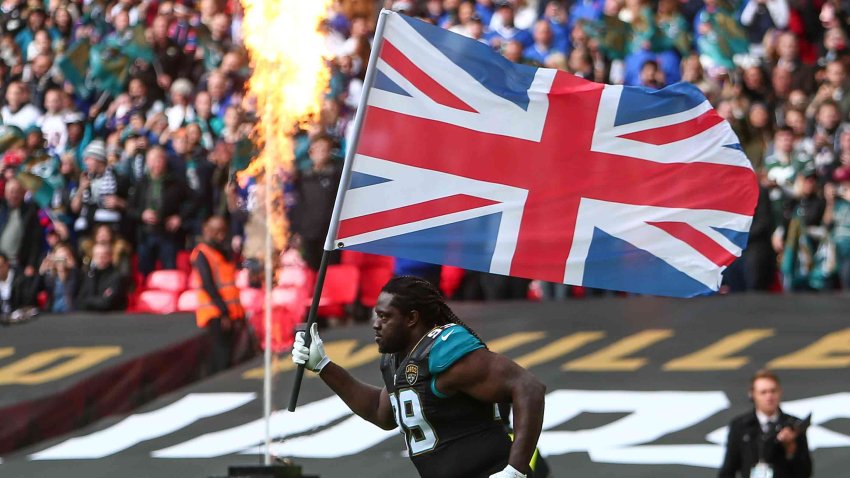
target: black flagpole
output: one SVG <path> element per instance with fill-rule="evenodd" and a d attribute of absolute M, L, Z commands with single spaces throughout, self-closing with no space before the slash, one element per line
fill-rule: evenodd
<path fill-rule="evenodd" d="M 327 269 L 330 252 L 324 249 L 322 256 L 308 318 L 306 325 L 306 330 L 304 334 L 305 346 L 309 348 L 312 341 L 312 337 L 310 331 L 312 324 L 316 322 L 317 316 L 317 311 L 320 300 Z M 288 409 L 291 412 L 295 411 L 297 404 L 305 367 L 303 364 L 297 367 L 295 378 L 290 398 Z"/>

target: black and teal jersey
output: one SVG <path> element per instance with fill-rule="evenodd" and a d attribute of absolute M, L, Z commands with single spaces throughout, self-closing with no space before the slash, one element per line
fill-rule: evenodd
<path fill-rule="evenodd" d="M 466 478 L 487 477 L 503 469 L 508 463 L 511 440 L 494 404 L 482 402 L 461 393 L 447 396 L 436 388 L 436 377 L 472 351 L 485 347 L 482 342 L 461 325 L 449 324 L 433 329 L 423 337 L 406 359 L 394 354 L 383 354 L 381 361 L 381 370 L 392 405 L 395 418 L 405 438 L 410 458 L 423 478 Z"/>

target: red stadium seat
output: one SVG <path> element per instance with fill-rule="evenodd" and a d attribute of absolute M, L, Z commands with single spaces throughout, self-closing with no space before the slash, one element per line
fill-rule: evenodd
<path fill-rule="evenodd" d="M 328 316 L 337 317 L 345 315 L 345 306 L 354 303 L 357 299 L 359 280 L 359 272 L 356 266 L 348 264 L 329 265 L 320 299 L 320 306 L 318 311 L 318 315 L 328 317 Z M 312 297 L 305 299 L 305 304 L 309 307 L 312 301 Z"/>
<path fill-rule="evenodd" d="M 178 251 L 176 259 L 176 269 L 184 272 L 187 276 L 191 273 L 192 269 L 191 258 L 191 251 L 180 250 L 182 251 Z"/>
<path fill-rule="evenodd" d="M 186 290 L 180 294 L 177 306 L 177 310 L 183 312 L 193 312 L 197 309 L 198 305 L 198 292 L 195 290 Z"/>
<path fill-rule="evenodd" d="M 139 295 L 135 310 L 138 312 L 142 312 L 158 314 L 169 314 L 177 311 L 178 301 L 178 293 L 173 291 L 159 290 L 145 290 Z"/>
<path fill-rule="evenodd" d="M 379 295 L 382 288 L 394 275 L 392 267 L 368 267 L 361 270 L 359 288 L 359 300 L 362 305 L 370 309 L 375 306 Z"/>
<path fill-rule="evenodd" d="M 187 275 L 184 271 L 178 270 L 157 270 L 148 275 L 146 283 L 146 289 L 150 289 L 175 292 L 179 293 L 187 289 Z"/>
<path fill-rule="evenodd" d="M 440 289 L 446 297 L 451 298 L 460 286 L 465 273 L 464 269 L 456 267 L 443 265 L 441 272 Z"/>

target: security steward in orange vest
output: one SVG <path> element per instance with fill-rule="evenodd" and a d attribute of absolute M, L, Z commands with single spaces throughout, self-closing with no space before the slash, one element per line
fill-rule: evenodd
<path fill-rule="evenodd" d="M 227 227 L 224 219 L 219 216 L 212 216 L 205 222 L 202 231 L 202 241 L 192 252 L 191 259 L 193 266 L 192 283 L 198 286 L 198 306 L 196 310 L 196 321 L 198 326 L 207 329 L 212 343 L 212 373 L 225 369 L 234 362 L 234 349 L 246 333 L 245 326 L 245 314 L 240 302 L 239 290 L 236 286 L 236 265 L 232 260 L 226 244 L 227 234 Z"/>

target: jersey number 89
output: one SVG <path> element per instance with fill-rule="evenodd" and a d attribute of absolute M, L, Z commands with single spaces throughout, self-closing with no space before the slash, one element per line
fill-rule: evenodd
<path fill-rule="evenodd" d="M 435 432 L 424 416 L 420 399 L 417 393 L 412 389 L 403 389 L 398 392 L 398 399 L 394 393 L 389 396 L 393 409 L 397 424 L 401 426 L 411 455 L 416 455 L 431 451 L 435 448 L 438 440 Z"/>

